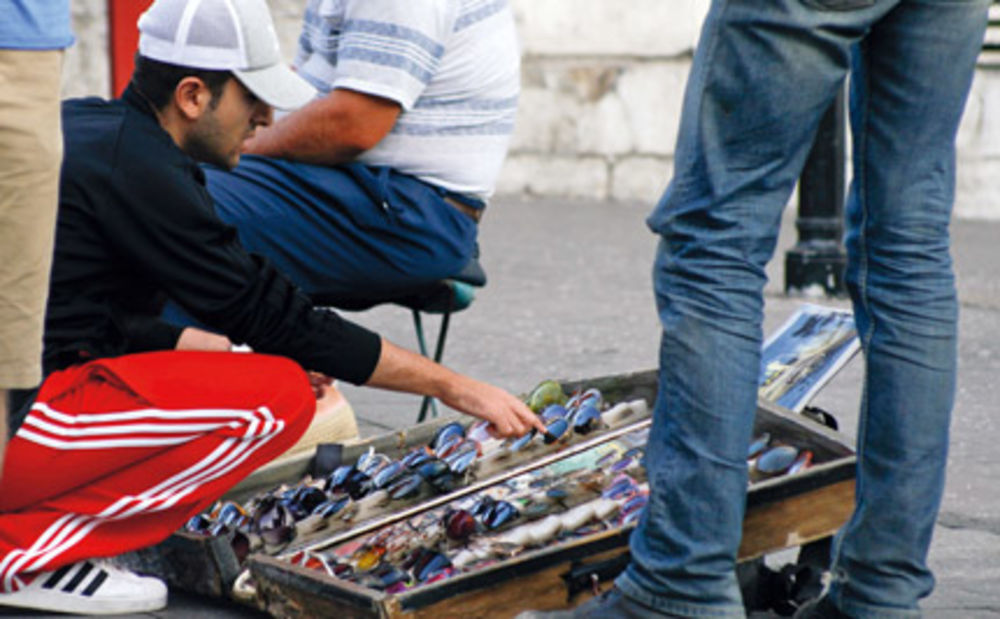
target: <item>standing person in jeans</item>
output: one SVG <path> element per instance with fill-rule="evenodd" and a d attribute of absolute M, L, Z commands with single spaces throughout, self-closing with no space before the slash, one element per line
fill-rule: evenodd
<path fill-rule="evenodd" d="M 3 462 L 8 435 L 7 390 L 37 386 L 41 380 L 41 353 L 44 312 L 51 260 L 57 200 L 59 166 L 62 152 L 59 112 L 61 73 L 63 50 L 73 42 L 70 24 L 69 0 L 0 0 L 0 167 L 0 470 Z"/>
<path fill-rule="evenodd" d="M 309 426 L 317 403 L 306 370 L 355 383 L 434 396 L 460 411 L 489 421 L 498 435 L 510 436 L 545 427 L 523 402 L 503 390 L 452 371 L 315 305 L 264 258 L 246 253 L 232 228 L 217 219 L 197 160 L 231 167 L 238 161 L 242 142 L 258 127 L 270 123 L 272 106 L 290 108 L 310 100 L 314 90 L 283 63 L 265 0 L 156 0 L 139 21 L 139 54 L 129 87 L 119 100 L 81 99 L 64 102 L 65 156 L 61 174 L 55 248 L 44 338 L 44 381 L 39 389 L 17 392 L 19 428 L 10 443 L 0 490 L 0 606 L 95 614 L 150 611 L 166 605 L 167 589 L 158 579 L 134 575 L 98 560 L 159 542 L 252 471 L 290 448 Z M 167 295 L 221 335 L 162 323 L 158 314 Z M 255 353 L 230 353 L 230 341 L 247 342 Z"/>
<path fill-rule="evenodd" d="M 988 0 L 715 0 L 708 15 L 688 80 L 672 182 L 647 223 L 661 237 L 654 269 L 655 290 L 662 327 L 659 394 L 646 459 L 651 489 L 650 501 L 631 539 L 632 563 L 609 593 L 575 610 L 574 617 L 742 617 L 744 612 L 734 571 L 748 486 L 746 457 L 755 412 L 766 263 L 773 254 L 782 210 L 799 176 L 821 117 L 850 71 L 854 175 L 847 208 L 848 283 L 867 365 L 858 434 L 858 463 L 855 512 L 833 543 L 832 582 L 822 598 L 799 610 L 799 618 L 919 618 L 918 601 L 931 593 L 934 582 L 926 559 L 943 489 L 956 370 L 957 302 L 949 249 L 949 224 L 955 184 L 954 141 L 987 21 Z"/>

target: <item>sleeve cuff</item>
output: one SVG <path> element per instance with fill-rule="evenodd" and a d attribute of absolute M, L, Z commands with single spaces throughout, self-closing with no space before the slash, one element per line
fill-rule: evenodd
<path fill-rule="evenodd" d="M 355 385 L 362 385 L 368 382 L 376 367 L 381 356 L 382 340 L 379 335 L 359 325 L 345 321 L 344 325 L 345 335 L 351 342 L 350 363 L 345 364 L 339 373 L 339 377 Z"/>

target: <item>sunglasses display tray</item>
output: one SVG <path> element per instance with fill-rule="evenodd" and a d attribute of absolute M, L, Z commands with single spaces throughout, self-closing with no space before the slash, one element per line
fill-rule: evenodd
<path fill-rule="evenodd" d="M 348 521 L 331 520 L 330 525 L 319 531 L 293 540 L 283 552 L 309 546 L 331 535 L 349 535 L 352 531 L 401 511 L 419 510 L 423 504 L 437 504 L 468 491 L 468 485 L 479 487 L 542 458 L 555 458 L 559 454 L 599 440 L 617 428 L 650 417 L 649 405 L 655 397 L 656 377 L 648 371 L 579 381 L 560 381 L 561 389 L 567 393 L 593 388 L 600 391 L 605 402 L 624 410 L 611 427 L 596 430 L 585 436 L 572 435 L 572 442 L 549 445 L 538 444 L 507 457 L 482 463 L 467 485 L 445 495 L 425 494 L 411 499 L 381 503 L 362 502 L 361 509 Z M 206 536 L 180 530 L 158 545 L 132 552 L 117 558 L 117 563 L 139 572 L 160 577 L 172 587 L 212 597 L 231 597 L 233 584 L 244 569 L 231 545 L 231 536 Z M 474 422 L 472 418 L 461 416 L 438 419 L 366 439 L 343 444 L 326 444 L 261 468 L 232 489 L 224 498 L 237 502 L 285 484 L 294 484 L 308 475 L 319 477 L 342 465 L 355 462 L 361 455 L 373 451 L 396 459 L 417 447 L 427 445 L 443 427 L 457 421 L 467 426 Z"/>
<path fill-rule="evenodd" d="M 376 539 L 388 539 L 403 525 L 420 531 L 419 521 L 446 521 L 449 532 L 457 511 L 478 512 L 478 505 L 471 494 L 385 518 L 376 526 L 362 527 L 354 538 L 340 535 L 308 545 L 314 555 L 324 557 L 322 569 L 307 563 L 310 554 L 274 556 L 258 553 L 248 559 L 260 606 L 275 617 L 512 617 L 526 609 L 556 609 L 574 606 L 610 583 L 628 562 L 628 539 L 634 523 L 621 503 L 616 516 L 605 517 L 603 527 L 581 527 L 578 533 L 557 537 L 543 543 L 519 542 L 518 551 L 476 564 L 461 561 L 456 551 L 410 553 L 408 573 L 421 575 L 402 589 L 368 586 L 372 576 L 345 578 L 332 575 L 355 558 Z M 798 473 L 755 480 L 749 485 L 743 539 L 738 558 L 744 561 L 831 535 L 847 520 L 853 508 L 855 455 L 847 438 L 807 418 L 762 400 L 758 406 L 754 435 L 771 437 L 772 444 L 793 445 L 812 454 L 811 465 Z M 511 494 L 519 478 L 531 479 L 560 468 L 567 479 L 575 475 L 572 462 L 599 462 L 602 446 L 616 444 L 620 451 L 648 428 L 648 421 L 636 421 L 581 451 L 567 453 L 562 464 L 550 458 L 536 468 L 529 465 L 489 487 L 478 487 L 476 493 L 492 495 L 492 504 Z M 580 386 L 600 388 L 608 401 L 640 397 L 653 402 L 657 374 L 652 371 L 563 384 L 568 391 Z M 518 529 L 483 534 L 494 541 L 510 541 Z M 443 577 L 429 575 L 434 562 L 448 565 Z M 546 521 L 538 520 L 520 528 L 544 529 Z M 593 503 L 608 503 L 613 494 L 601 494 Z M 581 505 L 569 504 L 565 513 L 579 511 Z M 392 575 L 392 569 L 370 572 Z M 643 483 L 636 484 L 638 494 L 642 494 Z M 587 450 L 596 452 L 588 461 Z"/>

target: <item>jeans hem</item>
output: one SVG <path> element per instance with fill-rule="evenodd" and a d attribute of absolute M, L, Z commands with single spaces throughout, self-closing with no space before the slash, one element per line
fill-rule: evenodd
<path fill-rule="evenodd" d="M 661 595 L 652 594 L 635 583 L 626 573 L 616 579 L 615 584 L 626 596 L 648 607 L 666 614 L 692 618 L 744 619 L 746 615 L 743 606 L 718 606 L 672 601 Z"/>
<path fill-rule="evenodd" d="M 923 616 L 919 609 L 893 608 L 872 605 L 844 599 L 843 595 L 831 590 L 828 594 L 838 608 L 843 612 L 856 619 L 919 619 Z"/>

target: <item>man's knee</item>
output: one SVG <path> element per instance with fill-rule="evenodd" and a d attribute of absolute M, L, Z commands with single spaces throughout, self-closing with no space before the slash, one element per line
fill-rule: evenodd
<path fill-rule="evenodd" d="M 257 381 L 261 384 L 267 385 L 271 391 L 268 406 L 277 417 L 286 421 L 289 426 L 301 424 L 307 426 L 315 410 L 315 396 L 306 373 L 298 363 L 285 357 L 259 354 L 253 354 L 251 363 L 253 367 L 250 380 Z"/>

